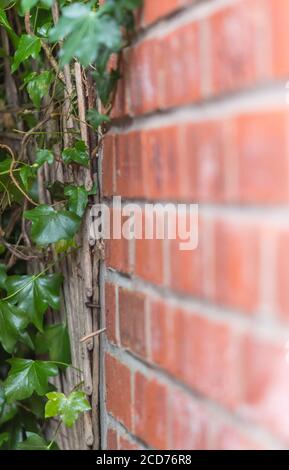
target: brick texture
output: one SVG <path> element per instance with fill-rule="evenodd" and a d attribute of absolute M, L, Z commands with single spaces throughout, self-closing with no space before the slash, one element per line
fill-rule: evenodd
<path fill-rule="evenodd" d="M 111 205 L 111 218 L 121 210 L 113 207 L 113 195 L 121 196 L 123 203 L 139 204 L 140 210 L 137 221 L 146 222 L 145 203 L 199 204 L 198 244 L 195 250 L 180 251 L 181 236 L 171 240 L 117 239 L 106 240 L 102 279 L 103 285 L 102 312 L 106 333 L 103 343 L 105 402 L 101 403 L 104 429 L 104 448 L 118 450 L 146 448 L 208 450 L 289 449 L 289 288 L 289 146 L 289 115 L 286 100 L 286 84 L 289 79 L 289 0 L 144 0 L 142 8 L 136 13 L 136 38 L 124 52 L 111 127 L 103 142 L 101 187 L 103 200 Z"/>

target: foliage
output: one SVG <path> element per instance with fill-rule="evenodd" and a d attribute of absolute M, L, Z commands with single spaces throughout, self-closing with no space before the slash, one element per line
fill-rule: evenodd
<path fill-rule="evenodd" d="M 55 256 L 63 256 L 78 248 L 77 235 L 87 207 L 98 189 L 87 185 L 83 176 L 91 167 L 92 148 L 83 136 L 82 125 L 100 142 L 109 125 L 116 85 L 120 77 L 119 60 L 113 61 L 117 66 L 111 67 L 112 60 L 129 44 L 134 28 L 134 10 L 142 4 L 141 0 L 108 0 L 100 7 L 98 1 L 44 0 L 0 0 L 0 26 L 7 38 L 8 50 L 2 47 L 0 52 L 10 66 L 9 76 L 0 66 L 0 104 L 8 107 L 9 126 L 0 122 L 1 131 L 16 129 L 19 145 L 12 149 L 9 143 L 0 144 L 0 449 L 41 450 L 57 449 L 56 434 L 49 444 L 42 435 L 43 419 L 56 418 L 68 427 L 72 427 L 81 414 L 90 410 L 90 403 L 77 384 L 67 396 L 53 389 L 50 380 L 71 366 L 70 343 L 66 321 L 51 324 L 46 321 L 48 312 L 55 314 L 60 309 L 62 277 L 55 269 Z M 95 78 L 96 95 L 101 102 L 101 109 L 88 109 L 85 122 L 81 122 L 74 67 L 70 66 L 76 61 L 82 66 L 80 79 L 86 84 L 87 75 Z M 38 179 L 49 173 L 49 165 L 55 178 L 45 182 L 42 191 L 50 191 L 44 202 Z M 60 20 L 55 24 L 52 13 L 52 5 L 60 10 Z M 59 167 L 72 176 L 63 180 L 57 176 Z M 67 83 L 67 70 L 71 77 L 72 89 Z M 33 260 L 33 270 L 26 270 Z M 9 82 L 8 92 L 2 85 Z M 17 96 L 9 96 L 13 89 Z M 17 110 L 9 112 L 16 105 Z"/>
<path fill-rule="evenodd" d="M 75 163 L 88 168 L 89 166 L 89 157 L 86 145 L 85 144 L 82 140 L 79 140 L 75 142 L 74 146 L 69 148 L 65 148 L 62 153 L 62 158 L 65 164 Z"/>
<path fill-rule="evenodd" d="M 78 391 L 74 391 L 66 397 L 63 393 L 55 392 L 51 392 L 46 395 L 48 399 L 45 408 L 45 417 L 52 417 L 59 416 L 66 426 L 72 427 L 75 422 L 78 418 L 79 414 L 83 412 L 91 409 L 90 405 L 86 397 L 84 392 Z"/>
<path fill-rule="evenodd" d="M 74 236 L 80 227 L 81 219 L 74 213 L 63 210 L 56 211 L 52 206 L 44 205 L 39 205 L 37 208 L 24 212 L 24 217 L 32 222 L 31 229 L 31 238 L 36 244 L 41 246 L 56 242 L 60 240 L 69 240 Z"/>

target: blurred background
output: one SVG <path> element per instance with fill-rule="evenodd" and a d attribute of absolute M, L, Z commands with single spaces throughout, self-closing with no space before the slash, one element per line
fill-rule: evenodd
<path fill-rule="evenodd" d="M 122 77 L 117 91 L 113 125 L 105 140 L 102 167 L 102 200 L 111 201 L 114 194 L 122 196 L 123 202 L 182 202 L 199 204 L 199 245 L 195 251 L 179 251 L 179 241 L 145 240 L 113 240 L 106 243 L 105 263 L 102 269 L 103 289 L 103 323 L 107 328 L 107 338 L 102 341 L 103 362 L 102 427 L 103 441 L 108 449 L 152 448 L 195 449 L 262 449 L 289 448 L 289 366 L 287 362 L 289 334 L 289 123 L 288 119 L 289 39 L 289 0 L 146 0 L 137 18 L 138 32 L 132 46 L 122 56 Z"/>

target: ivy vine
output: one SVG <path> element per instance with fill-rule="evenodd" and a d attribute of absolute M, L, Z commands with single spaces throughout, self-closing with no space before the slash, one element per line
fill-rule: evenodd
<path fill-rule="evenodd" d="M 109 124 L 117 81 L 120 77 L 119 67 L 110 67 L 111 56 L 119 57 L 121 52 L 130 42 L 134 28 L 134 10 L 141 5 L 141 0 L 107 0 L 101 7 L 98 1 L 46 0 L 0 0 L 1 57 L 0 72 L 0 152 L 0 309 L 0 449 L 46 450 L 57 449 L 57 433 L 62 422 L 68 427 L 73 426 L 81 413 L 90 410 L 90 404 L 79 383 L 66 397 L 49 382 L 68 367 L 72 367 L 67 323 L 50 324 L 46 320 L 47 312 L 60 310 L 62 275 L 56 269 L 56 257 L 65 256 L 78 248 L 76 237 L 89 202 L 98 190 L 98 186 L 85 178 L 86 171 L 91 168 L 93 158 L 97 153 L 99 144 Z M 81 80 L 93 85 L 101 107 L 91 108 L 85 115 L 77 96 L 77 83 Z M 46 181 L 44 190 L 49 192 L 50 203 L 44 203 L 40 193 L 39 180 L 54 166 L 54 181 Z M 45 437 L 45 419 L 58 419 L 55 435 L 49 443 Z M 95 134 L 96 147 L 92 153 L 83 135 L 83 126 Z M 69 178 L 59 178 L 59 168 L 63 168 Z M 56 149 L 60 141 L 62 147 L 59 153 Z M 79 175 L 84 176 L 81 184 Z"/>

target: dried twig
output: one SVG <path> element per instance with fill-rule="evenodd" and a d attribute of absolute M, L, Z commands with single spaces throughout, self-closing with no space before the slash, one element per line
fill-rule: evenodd
<path fill-rule="evenodd" d="M 101 329 L 97 331 L 90 333 L 92 334 L 87 335 L 80 339 L 80 343 L 83 343 L 87 341 L 96 336 L 98 336 L 106 331 L 106 328 L 102 328 L 104 329 Z"/>

